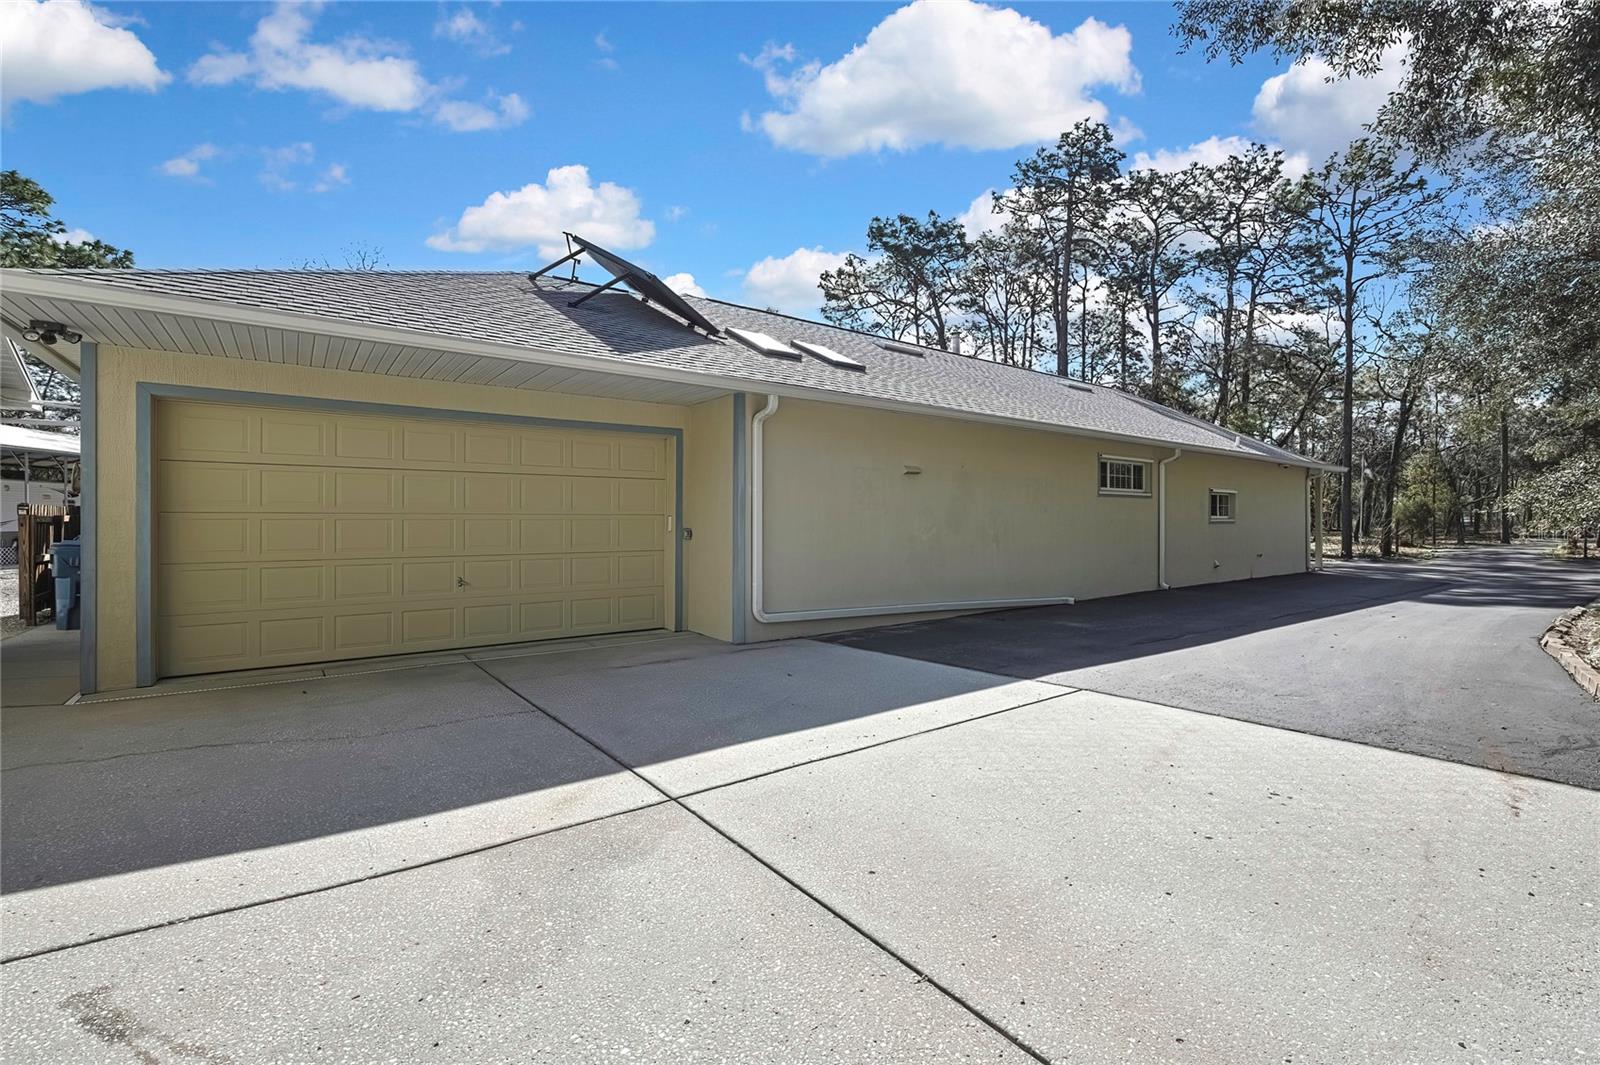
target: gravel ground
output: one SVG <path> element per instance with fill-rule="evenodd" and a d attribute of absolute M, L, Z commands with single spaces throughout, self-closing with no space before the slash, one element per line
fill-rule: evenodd
<path fill-rule="evenodd" d="M 18 614 L 18 571 L 16 566 L 0 567 L 0 639 L 24 630 Z"/>

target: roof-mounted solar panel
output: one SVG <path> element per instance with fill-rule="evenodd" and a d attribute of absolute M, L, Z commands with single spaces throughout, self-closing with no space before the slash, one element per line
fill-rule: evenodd
<path fill-rule="evenodd" d="M 611 280 L 568 304 L 574 307 L 618 284 L 625 284 L 651 303 L 714 336 L 719 334 L 720 329 L 654 274 L 574 234 L 566 233 L 567 240 L 578 249 L 529 275 L 529 280 L 536 283 L 538 278 L 557 266 L 584 255 L 613 276 Z"/>
<path fill-rule="evenodd" d="M 792 342 L 794 347 L 836 367 L 863 371 L 867 368 L 863 363 L 826 346 L 812 342 L 796 340 Z"/>
<path fill-rule="evenodd" d="M 897 342 L 881 342 L 880 347 L 890 351 L 917 357 L 925 357 L 927 353 L 924 349 L 914 346 Z"/>
<path fill-rule="evenodd" d="M 769 356 L 797 360 L 801 358 L 800 352 L 793 347 L 763 332 L 738 328 L 729 327 L 725 333 L 754 350 Z"/>

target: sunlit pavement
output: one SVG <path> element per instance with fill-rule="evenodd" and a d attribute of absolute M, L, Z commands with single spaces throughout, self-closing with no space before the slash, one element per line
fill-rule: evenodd
<path fill-rule="evenodd" d="M 415 668 L 6 714 L 4 743 L 4 1060 L 11 1062 L 583 1061 L 1572 1062 L 1594 1053 L 1600 794 L 1563 784 L 1027 679 L 806 640 L 742 649 L 687 636 L 533 656 L 451 660 Z"/>

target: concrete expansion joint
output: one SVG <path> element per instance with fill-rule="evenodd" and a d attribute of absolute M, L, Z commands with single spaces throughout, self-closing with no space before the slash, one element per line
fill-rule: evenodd
<path fill-rule="evenodd" d="M 705 792 L 673 796 L 601 744 L 537 704 L 479 664 L 485 673 L 532 707 L 597 751 L 663 797 L 664 803 L 683 811 L 899 964 L 915 978 L 915 982 L 926 984 L 1033 1060 L 1044 1065 L 1050 1065 L 1050 1059 L 993 1018 L 943 984 L 936 978 L 756 852 L 752 848 L 683 800 Z M 966 720 L 977 720 L 1060 697 L 1049 696 Z M 808 764 L 884 745 L 880 743 L 811 760 Z M 912 734 L 921 735 L 966 722 L 962 721 Z"/>

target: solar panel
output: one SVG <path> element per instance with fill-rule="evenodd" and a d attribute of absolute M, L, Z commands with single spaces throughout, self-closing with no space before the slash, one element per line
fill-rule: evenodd
<path fill-rule="evenodd" d="M 842 368 L 865 371 L 866 367 L 863 363 L 823 345 L 812 342 L 798 340 L 793 342 L 793 346 L 830 364 Z"/>
<path fill-rule="evenodd" d="M 739 328 L 729 327 L 727 331 L 728 335 L 761 353 L 770 356 L 797 360 L 801 358 L 800 352 L 790 346 L 763 332 Z"/>
<path fill-rule="evenodd" d="M 572 302 L 573 307 L 619 283 L 626 285 L 649 301 L 713 335 L 721 333 L 719 327 L 703 315 L 653 273 L 575 234 L 564 234 L 579 250 L 529 276 L 533 281 L 551 268 L 585 253 L 597 265 L 611 274 L 613 280 Z"/>

